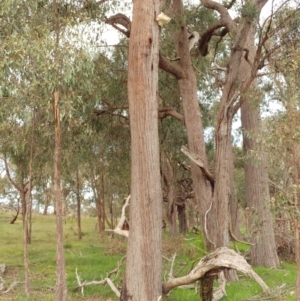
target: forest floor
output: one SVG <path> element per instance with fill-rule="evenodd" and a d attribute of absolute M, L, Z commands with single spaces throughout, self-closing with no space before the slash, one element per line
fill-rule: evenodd
<path fill-rule="evenodd" d="M 14 225 L 9 224 L 11 215 L 0 212 L 0 263 L 6 263 L 6 271 L 2 276 L 5 287 L 9 287 L 14 281 L 18 282 L 17 286 L 5 294 L 0 294 L 0 300 L 25 301 L 50 301 L 54 300 L 56 239 L 55 228 L 55 216 L 34 215 L 32 227 L 32 242 L 29 246 L 30 288 L 30 298 L 26 298 L 24 291 L 23 240 L 22 223 L 20 217 Z M 69 300 L 104 301 L 114 301 L 118 299 L 107 285 L 91 285 L 84 288 L 84 296 L 78 286 L 76 275 L 76 270 L 82 281 L 99 281 L 104 279 L 108 273 L 115 269 L 126 252 L 126 238 L 113 236 L 108 232 L 101 238 L 95 229 L 96 218 L 84 217 L 82 221 L 83 238 L 78 240 L 76 219 L 67 219 L 64 226 L 64 244 L 66 263 Z M 296 300 L 294 295 L 295 287 L 296 269 L 294 264 L 282 262 L 280 269 L 276 270 L 259 267 L 254 269 L 259 276 L 273 289 L 279 288 L 277 295 L 267 298 L 262 296 L 261 288 L 252 280 L 240 274 L 240 282 L 229 283 L 226 287 L 227 296 L 221 300 L 226 301 L 259 300 L 270 300 L 291 301 Z M 164 267 L 163 278 L 167 279 L 171 264 L 170 258 L 176 253 L 173 275 L 175 277 L 186 275 L 192 268 L 205 254 L 201 239 L 200 234 L 190 234 L 185 237 L 179 237 L 173 240 L 166 234 L 164 238 L 163 249 Z M 172 290 L 169 296 L 164 296 L 163 301 L 198 301 L 200 298 L 196 288 L 188 289 L 178 289 Z M 124 262 L 119 272 L 110 276 L 117 288 L 121 289 L 124 266 Z M 241 250 L 245 252 L 245 246 L 240 246 Z"/>

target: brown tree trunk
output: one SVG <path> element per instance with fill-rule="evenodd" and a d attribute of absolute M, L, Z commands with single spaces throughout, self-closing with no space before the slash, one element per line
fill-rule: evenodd
<path fill-rule="evenodd" d="M 239 219 L 239 207 L 237 195 L 237 190 L 235 185 L 234 176 L 234 168 L 233 151 L 232 144 L 231 147 L 229 159 L 230 176 L 231 192 L 231 201 L 229 205 L 230 205 L 230 217 L 231 223 L 230 225 L 231 229 L 230 229 L 235 238 L 236 238 L 240 239 L 241 237 Z"/>
<path fill-rule="evenodd" d="M 63 218 L 64 214 L 63 197 L 61 186 L 61 138 L 60 115 L 59 105 L 60 101 L 60 95 L 58 90 L 55 90 L 53 94 L 53 103 L 54 135 L 55 135 L 54 148 L 54 199 L 56 218 L 56 276 L 55 297 L 55 301 L 66 301 L 67 299 L 66 270 L 63 243 Z M 56 71 L 56 76 L 59 77 L 60 73 L 60 68 L 59 53 L 60 31 L 59 11 L 57 5 L 57 0 L 53 0 L 52 6 L 55 24 L 55 41 L 54 56 Z"/>
<path fill-rule="evenodd" d="M 273 221 L 268 202 L 270 198 L 269 192 L 267 163 L 266 154 L 261 151 L 260 156 L 259 165 L 256 158 L 249 158 L 245 163 L 246 198 L 247 207 L 252 211 L 250 224 L 251 236 L 251 241 L 254 245 L 251 245 L 251 263 L 254 265 L 259 265 L 269 267 L 279 267 L 279 260 L 276 252 L 276 248 L 274 232 Z M 255 139 L 251 139 L 247 133 L 247 132 L 255 135 L 260 133 L 261 129 L 261 120 L 258 106 L 251 104 L 247 101 L 242 106 L 242 125 L 244 130 L 243 143 L 244 152 L 246 156 L 251 150 L 257 149 Z"/>
<path fill-rule="evenodd" d="M 167 218 L 169 223 L 170 231 L 170 235 L 174 238 L 177 234 L 176 215 L 175 196 L 174 175 L 173 168 L 169 160 L 166 156 L 162 156 L 163 158 L 162 160 L 165 166 L 162 166 L 162 172 L 164 180 L 165 185 L 167 190 L 167 197 L 168 203 L 167 214 Z"/>
<path fill-rule="evenodd" d="M 248 88 L 249 83 L 252 79 L 251 74 L 245 77 L 240 65 L 245 61 L 243 50 L 246 44 L 248 35 L 251 30 L 252 20 L 245 18 L 240 21 L 238 29 L 235 33 L 235 43 L 231 49 L 225 81 L 222 92 L 216 128 L 216 147 L 215 170 L 215 186 L 213 202 L 213 206 L 217 206 L 217 247 L 225 246 L 229 246 L 229 209 L 232 199 L 232 183 L 231 179 L 232 159 L 232 147 L 231 134 L 233 117 L 240 105 L 237 101 L 238 95 Z"/>
<path fill-rule="evenodd" d="M 102 235 L 104 230 L 103 228 L 102 213 L 101 199 L 97 196 L 99 195 L 97 193 L 95 200 L 97 216 L 97 224 L 99 235 Z"/>
<path fill-rule="evenodd" d="M 18 217 L 20 210 L 20 203 L 19 205 L 20 202 L 18 198 L 18 205 L 16 214 L 10 222 L 10 224 L 14 224 Z"/>
<path fill-rule="evenodd" d="M 293 181 L 295 186 L 293 195 L 295 208 L 298 215 L 299 215 L 299 207 L 300 209 L 299 199 L 300 195 L 299 190 L 299 154 L 300 148 L 298 143 L 295 140 L 292 147 L 293 151 Z M 294 241 L 295 257 L 297 270 L 296 279 L 296 301 L 300 301 L 300 224 L 299 220 L 295 219 L 293 220 L 294 228 Z M 293 120 L 293 127 L 295 131 L 298 123 L 297 112 L 297 107 L 293 101 L 292 104 L 287 110 L 289 120 Z M 296 117 L 295 115 L 296 112 Z"/>
<path fill-rule="evenodd" d="M 186 25 L 184 22 L 184 14 L 183 5 L 181 0 L 174 0 L 172 9 L 174 15 L 181 16 L 181 21 L 173 38 L 175 46 L 177 51 L 177 55 L 180 59 L 179 63 L 184 73 L 183 77 L 178 80 L 179 84 L 180 94 L 183 102 L 183 106 L 189 151 L 199 156 L 202 160 L 206 168 L 208 168 L 208 164 L 204 139 L 204 135 L 197 92 L 198 90 L 196 76 L 192 65 L 188 41 L 188 33 Z M 193 182 L 193 188 L 195 193 L 195 197 L 197 201 L 200 218 L 202 232 L 204 233 L 206 245 L 209 250 L 215 249 L 211 238 L 215 237 L 216 233 L 213 229 L 216 229 L 214 222 L 216 219 L 214 207 L 209 211 L 210 204 L 212 196 L 212 188 L 211 184 L 206 178 L 199 167 L 195 163 L 191 163 L 191 171 Z"/>
<path fill-rule="evenodd" d="M 45 193 L 45 199 L 46 197 L 44 205 L 43 215 L 47 215 L 48 213 L 48 208 L 50 204 L 50 194 L 47 188 L 43 191 L 47 193 Z"/>
<path fill-rule="evenodd" d="M 279 260 L 277 255 L 274 230 L 273 219 L 269 207 L 269 201 L 270 197 L 269 190 L 269 179 L 267 165 L 267 155 L 261 150 L 259 164 L 256 158 L 251 157 L 245 161 L 246 204 L 252 211 L 251 224 L 252 224 L 251 242 L 254 243 L 251 247 L 251 264 L 256 265 L 279 268 Z M 251 94 L 255 93 L 256 81 L 252 82 L 252 89 L 242 96 L 244 99 L 241 110 L 242 127 L 244 131 L 243 140 L 244 155 L 249 155 L 251 151 L 258 151 L 257 145 L 254 138 L 250 139 L 252 135 L 256 136 L 261 134 L 262 122 L 261 122 L 259 106 L 251 102 Z M 254 44 L 255 36 L 255 30 L 253 26 L 248 34 L 247 41 L 245 46 L 249 50 L 248 57 L 252 62 L 256 52 L 256 48 Z M 248 62 L 243 60 L 240 67 L 240 72 L 246 78 L 251 76 L 252 69 Z M 242 75 L 239 79 L 241 81 Z"/>
<path fill-rule="evenodd" d="M 76 187 L 77 205 L 77 219 L 78 237 L 80 239 L 82 239 L 81 221 L 81 206 L 80 189 L 79 172 L 79 168 L 77 168 L 76 175 L 76 179 L 77 183 Z"/>
<path fill-rule="evenodd" d="M 100 194 L 98 190 L 99 184 L 96 179 L 96 177 L 93 173 L 91 179 L 92 188 L 94 196 L 96 208 L 97 218 L 97 224 L 98 232 L 100 236 L 102 235 L 104 230 L 103 225 L 105 221 L 105 219 L 103 222 L 103 217 L 102 210 L 103 206 L 102 205 L 102 201 L 100 197 Z"/>
<path fill-rule="evenodd" d="M 197 211 L 195 204 L 195 202 L 194 197 L 193 199 L 189 199 L 187 203 L 186 204 L 187 208 L 188 222 L 188 228 L 197 231 L 197 223 L 195 215 Z"/>
<path fill-rule="evenodd" d="M 178 218 L 179 226 L 179 232 L 182 234 L 187 234 L 188 232 L 187 220 L 186 213 L 186 206 L 184 201 L 182 204 L 183 205 L 177 205 Z"/>
<path fill-rule="evenodd" d="M 200 293 L 201 301 L 212 301 L 213 299 L 213 286 L 214 280 L 216 277 L 217 276 L 204 275 L 200 280 Z"/>
<path fill-rule="evenodd" d="M 148 1 L 134 1 L 133 10 L 133 16 L 129 46 L 128 75 L 128 90 L 131 136 L 131 190 L 130 213 L 130 232 L 128 240 L 125 277 L 121 294 L 121 301 L 127 301 L 158 300 L 162 294 L 162 258 L 161 254 L 162 242 L 162 200 L 158 130 L 158 106 L 157 101 L 158 87 L 159 29 L 156 18 L 160 12 L 160 0 Z"/>
<path fill-rule="evenodd" d="M 56 206 L 56 226 L 57 238 L 56 261 L 56 276 L 55 301 L 63 301 L 67 300 L 66 272 L 65 263 L 63 243 L 63 206 L 62 202 L 61 181 L 61 147 L 60 124 L 59 101 L 59 92 L 55 90 L 54 95 L 54 111 L 55 133 L 54 165 L 54 197 Z"/>
<path fill-rule="evenodd" d="M 115 214 L 114 205 L 114 201 L 113 197 L 111 197 L 109 205 L 110 221 L 108 222 L 107 220 L 108 225 L 110 229 L 114 229 L 115 227 L 114 218 Z"/>
<path fill-rule="evenodd" d="M 101 204 L 102 220 L 102 230 L 103 228 L 102 234 L 104 234 L 105 228 L 106 215 L 105 208 L 105 191 L 104 174 L 104 170 L 102 170 L 101 179 L 101 187 L 102 193 Z"/>
<path fill-rule="evenodd" d="M 215 176 L 215 187 L 213 199 L 213 206 L 215 206 L 217 210 L 217 218 L 216 223 L 217 233 L 215 243 L 216 241 L 216 247 L 220 247 L 224 246 L 229 247 L 229 207 L 231 199 L 231 192 L 230 169 L 231 168 L 229 156 L 230 156 L 232 147 L 231 143 L 231 130 L 233 114 L 228 110 L 222 110 L 219 114 L 217 130 L 216 131 L 216 143 Z"/>

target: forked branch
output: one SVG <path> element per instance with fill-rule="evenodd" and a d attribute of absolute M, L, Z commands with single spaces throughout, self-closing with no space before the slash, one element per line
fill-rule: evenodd
<path fill-rule="evenodd" d="M 220 272 L 221 271 L 228 268 L 237 270 L 254 279 L 261 287 L 264 293 L 269 294 L 270 290 L 263 280 L 255 273 L 251 267 L 247 262 L 244 257 L 238 254 L 234 251 L 226 247 L 222 247 L 209 254 L 200 260 L 194 269 L 187 275 L 182 277 L 170 279 L 163 283 L 162 291 L 165 295 L 171 290 L 176 287 L 193 283 L 197 281 L 207 274 L 216 271 Z"/>
<path fill-rule="evenodd" d="M 130 194 L 127 198 L 125 203 L 122 209 L 122 212 L 121 217 L 115 229 L 106 229 L 106 231 L 114 232 L 115 233 L 119 235 L 124 236 L 128 238 L 129 234 L 129 231 L 127 230 L 123 230 L 123 226 L 126 220 L 126 208 L 129 204 L 130 198 L 131 197 Z"/>

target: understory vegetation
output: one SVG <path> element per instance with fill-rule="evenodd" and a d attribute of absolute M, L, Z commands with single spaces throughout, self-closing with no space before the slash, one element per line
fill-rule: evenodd
<path fill-rule="evenodd" d="M 97 220 L 92 217 L 82 217 L 82 240 L 78 240 L 76 219 L 66 219 L 64 225 L 64 246 L 66 261 L 67 281 L 69 300 L 93 300 L 112 301 L 118 299 L 108 285 L 92 285 L 84 287 L 84 297 L 77 283 L 76 270 L 82 282 L 99 281 L 107 277 L 109 273 L 114 272 L 110 276 L 117 288 L 121 289 L 124 272 L 124 257 L 126 253 L 126 238 L 106 232 L 101 238 L 95 228 Z M 33 215 L 32 236 L 32 242 L 29 246 L 29 264 L 31 283 L 31 296 L 29 300 L 53 300 L 53 294 L 55 287 L 55 264 L 56 240 L 55 217 L 51 215 L 44 216 L 40 215 Z M 7 288 L 15 281 L 20 282 L 9 293 L 0 295 L 0 300 L 11 300 L 16 301 L 27 300 L 23 289 L 24 274 L 22 232 L 22 222 L 19 218 L 15 224 L 9 224 L 11 216 L 7 213 L 0 213 L 0 250 L 1 258 L 0 263 L 6 263 L 6 271 L 2 277 Z M 171 269 L 173 255 L 175 257 L 172 275 L 176 277 L 186 275 L 205 254 L 204 247 L 200 234 L 191 233 L 173 239 L 164 231 L 163 248 L 163 281 L 168 279 Z M 281 262 L 280 269 L 268 269 L 260 267 L 254 268 L 256 272 L 266 283 L 274 293 L 270 300 L 295 300 L 295 290 L 296 266 L 291 262 Z M 222 299 L 231 301 L 252 300 L 262 300 L 261 289 L 256 282 L 239 273 L 239 281 L 227 284 L 226 289 L 227 296 Z M 197 286 L 192 288 L 180 288 L 172 290 L 169 295 L 163 297 L 163 301 L 195 301 L 200 299 Z M 243 253 L 247 252 L 249 246 L 237 244 L 239 251 Z"/>

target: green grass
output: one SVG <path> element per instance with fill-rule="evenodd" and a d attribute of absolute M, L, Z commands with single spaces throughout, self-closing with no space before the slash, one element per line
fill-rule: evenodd
<path fill-rule="evenodd" d="M 112 239 L 109 233 L 103 238 L 99 237 L 95 228 L 96 218 L 82 218 L 83 239 L 78 240 L 75 221 L 68 221 L 64 226 L 64 246 L 66 262 L 68 291 L 70 300 L 118 300 L 108 286 L 96 285 L 86 287 L 84 291 L 84 299 L 76 288 L 77 284 L 75 272 L 76 268 L 83 281 L 101 280 L 112 270 L 116 267 L 119 260 L 124 256 L 126 249 L 126 238 L 116 236 Z M 29 258 L 31 282 L 31 297 L 26 299 L 22 282 L 8 294 L 0 295 L 0 300 L 24 301 L 23 300 L 41 301 L 53 300 L 55 281 L 55 259 L 56 247 L 55 216 L 47 216 L 33 215 L 32 243 L 29 247 Z M 13 226 L 3 219 L 8 216 L 0 213 L 0 263 L 6 263 L 7 270 L 3 278 L 8 286 L 14 281 L 24 282 L 23 253 L 23 233 L 20 219 Z M 186 275 L 205 254 L 203 243 L 199 234 L 189 234 L 186 238 L 180 237 L 172 240 L 166 233 L 164 240 L 163 249 L 163 256 L 170 259 L 176 251 L 176 256 L 173 274 L 176 277 Z M 275 270 L 258 267 L 254 269 L 260 277 L 273 289 L 286 283 L 279 297 L 270 300 L 282 300 L 291 301 L 295 300 L 294 291 L 294 286 L 296 275 L 296 269 L 294 264 L 282 263 L 281 269 Z M 239 273 L 240 281 L 227 284 L 226 288 L 227 296 L 221 300 L 239 301 L 244 300 L 262 293 L 261 288 L 252 280 Z M 182 289 L 178 288 L 171 291 L 169 295 L 163 297 L 163 301 L 200 301 L 199 293 L 194 289 Z M 163 259 L 164 266 L 163 279 L 167 279 L 170 268 L 170 261 Z M 117 278 L 112 277 L 116 286 L 120 289 L 124 266 Z M 238 245 L 239 250 L 246 250 L 245 245 Z"/>
<path fill-rule="evenodd" d="M 80 291 L 75 289 L 77 282 L 75 272 L 76 268 L 82 280 L 89 281 L 96 280 L 100 280 L 106 276 L 106 274 L 115 268 L 117 263 L 124 254 L 120 252 L 116 254 L 111 254 L 113 247 L 125 252 L 125 239 L 116 237 L 112 239 L 107 235 L 104 240 L 99 237 L 95 228 L 96 219 L 92 218 L 82 218 L 82 227 L 84 234 L 82 240 L 77 239 L 76 226 L 76 221 L 67 221 L 64 227 L 64 244 L 67 274 L 67 283 L 71 300 L 81 299 L 81 295 Z M 33 221 L 32 238 L 32 242 L 29 246 L 29 260 L 31 281 L 30 285 L 31 291 L 31 296 L 29 300 L 53 300 L 56 268 L 55 263 L 56 246 L 55 221 L 55 217 L 51 216 L 34 216 Z M 8 221 L 3 221 L 4 217 L 3 214 L 0 218 L 0 263 L 6 263 L 6 272 L 4 276 L 7 286 L 15 280 L 22 282 L 24 281 L 23 255 L 23 236 L 21 220 L 18 220 L 14 225 L 10 225 Z M 104 301 L 106 296 L 114 297 L 110 290 L 107 286 L 87 286 L 84 291 L 85 297 L 92 296 L 102 296 Z M 0 296 L 0 300 L 13 300 L 17 301 L 28 300 L 25 296 L 23 292 L 23 284 L 21 283 L 10 293 Z M 115 281 L 116 285 L 121 285 L 119 276 Z"/>

